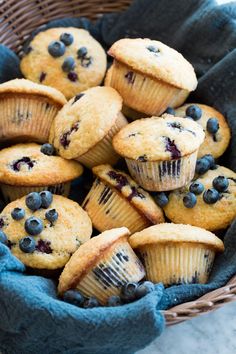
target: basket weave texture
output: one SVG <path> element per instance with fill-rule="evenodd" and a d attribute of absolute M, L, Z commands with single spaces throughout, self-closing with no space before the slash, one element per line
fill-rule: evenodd
<path fill-rule="evenodd" d="M 104 1 L 98 0 L 0 0 L 0 43 L 6 45 L 17 53 L 21 53 L 23 43 L 36 28 L 50 21 L 67 17 L 85 17 L 94 20 L 106 13 L 117 12 L 124 10 L 129 6 L 132 0 L 118 0 L 120 1 L 108 0 Z M 236 276 L 234 276 L 227 285 L 209 293 L 194 301 L 181 304 L 163 312 L 167 325 L 173 325 L 214 310 L 229 302 L 236 301 Z"/>

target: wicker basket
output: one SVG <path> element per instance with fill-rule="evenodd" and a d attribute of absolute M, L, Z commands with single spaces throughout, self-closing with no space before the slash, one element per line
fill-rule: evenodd
<path fill-rule="evenodd" d="M 104 1 L 98 0 L 0 0 L 0 43 L 4 44 L 19 54 L 22 52 L 22 45 L 32 31 L 48 21 L 66 17 L 74 17 L 83 16 L 93 20 L 105 13 L 116 12 L 126 9 L 133 0 L 118 0 L 120 1 L 108 0 Z M 165 316 L 167 325 L 173 325 L 202 314 L 207 313 L 220 307 L 224 304 L 236 300 L 236 276 L 234 276 L 229 283 L 225 286 L 207 294 L 197 300 L 179 305 L 172 308 L 167 311 L 163 311 Z"/>

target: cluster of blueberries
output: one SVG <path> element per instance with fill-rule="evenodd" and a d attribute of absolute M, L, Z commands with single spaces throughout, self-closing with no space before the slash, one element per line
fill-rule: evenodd
<path fill-rule="evenodd" d="M 139 299 L 150 293 L 156 289 L 153 283 L 149 281 L 145 281 L 140 283 L 130 282 L 126 283 L 121 289 L 120 296 L 112 296 L 108 298 L 106 305 L 110 307 L 119 306 L 125 304 L 130 303 Z M 62 299 L 64 301 L 82 308 L 92 308 L 96 307 L 101 306 L 98 300 L 94 297 L 85 298 L 79 291 L 75 290 L 69 290 L 64 293 Z"/>

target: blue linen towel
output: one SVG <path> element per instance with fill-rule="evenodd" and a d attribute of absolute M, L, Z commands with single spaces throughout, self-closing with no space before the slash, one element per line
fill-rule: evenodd
<path fill-rule="evenodd" d="M 225 237 L 225 252 L 217 258 L 208 284 L 202 285 L 197 284 L 174 286 L 166 289 L 158 283 L 154 292 L 134 303 L 115 308 L 80 309 L 61 301 L 57 298 L 55 281 L 41 277 L 24 274 L 24 265 L 11 254 L 7 247 L 0 244 L 0 349 L 3 354 L 40 354 L 44 352 L 48 354 L 62 353 L 69 354 L 130 354 L 144 347 L 161 334 L 164 328 L 164 320 L 160 310 L 169 308 L 180 303 L 196 299 L 200 296 L 225 284 L 236 272 L 236 220 L 228 230 Z M 219 6 L 213 0 L 148 0 L 136 0 L 125 13 L 105 15 L 94 24 L 85 19 L 68 19 L 53 21 L 42 28 L 61 26 L 73 26 L 86 28 L 107 48 L 116 40 L 123 37 L 147 37 L 158 39 L 179 50 L 194 65 L 199 81 L 198 87 L 188 100 L 213 105 L 226 116 L 232 131 L 232 143 L 221 163 L 236 170 L 236 50 L 236 3 Z M 0 61 L 0 71 L 6 76 L 0 76 L 1 82 L 19 76 L 19 62 L 16 55 L 0 45 L 0 59 L 4 53 L 4 61 Z M 16 71 L 4 70 L 9 67 L 10 60 L 14 60 Z M 75 192 L 72 199 L 77 199 Z"/>

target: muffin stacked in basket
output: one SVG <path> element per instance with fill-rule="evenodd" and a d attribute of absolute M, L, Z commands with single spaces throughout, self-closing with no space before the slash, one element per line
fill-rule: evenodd
<path fill-rule="evenodd" d="M 155 283 L 161 282 L 166 286 L 188 283 L 207 283 L 216 254 L 224 250 L 223 242 L 212 232 L 228 227 L 236 216 L 236 174 L 214 161 L 224 153 L 230 143 L 230 130 L 224 116 L 214 108 L 203 104 L 184 104 L 190 92 L 196 89 L 197 81 L 193 67 L 180 53 L 158 41 L 147 39 L 122 39 L 114 44 L 107 53 L 115 59 L 105 78 L 105 86 L 100 86 L 105 74 L 106 56 L 101 46 L 87 31 L 74 28 L 55 28 L 37 34 L 26 48 L 21 63 L 21 69 L 26 79 L 14 80 L 0 85 L 0 141 L 2 149 L 0 153 L 0 184 L 3 198 L 7 204 L 0 215 L 0 241 L 11 249 L 12 253 L 26 265 L 27 271 L 46 276 L 60 275 L 58 289 L 59 295 L 66 301 L 83 308 L 89 308 L 103 305 L 116 306 L 136 300 L 155 290 Z M 85 169 L 96 177 L 88 188 L 88 181 L 75 185 L 80 195 L 87 187 L 87 194 L 81 205 L 68 199 L 71 181 L 81 176 Z M 92 226 L 101 234 L 92 237 Z"/>

